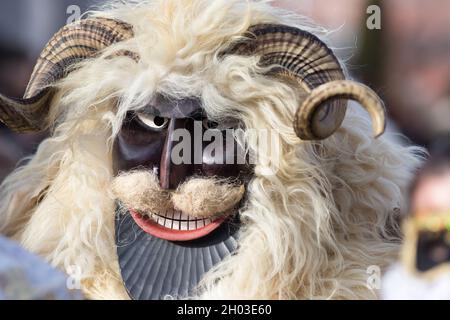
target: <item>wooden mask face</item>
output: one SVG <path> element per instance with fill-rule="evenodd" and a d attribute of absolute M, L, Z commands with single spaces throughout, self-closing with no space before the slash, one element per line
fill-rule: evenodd
<path fill-rule="evenodd" d="M 238 211 L 244 202 L 246 186 L 254 173 L 238 146 L 227 132 L 236 127 L 236 123 L 214 123 L 205 116 L 199 99 L 171 100 L 160 95 L 140 113 L 129 112 L 112 150 L 119 204 L 116 216 L 116 241 L 118 258 L 124 285 L 132 299 L 163 299 L 166 295 L 177 296 L 186 296 L 197 286 L 199 279 L 215 265 L 236 250 L 239 225 Z M 215 151 L 210 152 L 211 143 L 216 145 Z M 181 152 L 178 148 L 181 144 L 185 147 Z"/>
<path fill-rule="evenodd" d="M 242 156 L 242 151 L 234 141 L 234 137 L 228 133 L 237 127 L 237 122 L 216 123 L 209 120 L 204 113 L 199 99 L 172 100 L 159 94 L 143 111 L 129 113 L 115 142 L 113 150 L 113 160 L 115 175 L 123 175 L 128 172 L 145 171 L 152 175 L 159 185 L 153 185 L 157 194 L 165 194 L 162 198 L 152 201 L 168 203 L 144 209 L 128 201 L 124 201 L 137 223 L 148 233 L 166 240 L 177 241 L 186 241 L 198 239 L 214 231 L 228 218 L 234 216 L 244 195 L 243 191 L 252 174 L 252 168 Z M 233 193 L 232 199 L 223 199 L 223 209 L 216 205 L 206 209 L 207 203 L 218 201 L 217 192 L 212 192 L 211 188 L 223 182 L 222 188 L 228 186 L 236 189 L 239 196 Z M 191 179 L 195 179 L 197 186 L 196 190 L 202 193 L 194 195 L 192 190 L 183 192 Z M 185 203 L 203 201 L 200 205 Z M 212 144 L 217 147 L 210 153 Z M 209 192 L 214 199 L 207 199 Z M 137 202 L 146 201 L 138 198 Z"/>

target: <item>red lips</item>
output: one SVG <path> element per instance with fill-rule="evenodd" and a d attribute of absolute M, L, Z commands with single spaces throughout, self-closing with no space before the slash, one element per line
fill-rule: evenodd
<path fill-rule="evenodd" d="M 198 239 L 206 236 L 221 226 L 221 225 L 228 217 L 222 217 L 218 218 L 207 224 L 199 228 L 195 228 L 194 230 L 176 230 L 172 228 L 169 228 L 157 223 L 157 222 L 150 218 L 142 215 L 138 213 L 133 210 L 129 210 L 131 215 L 135 221 L 143 231 L 151 235 L 161 239 L 178 242 L 185 241 L 190 241 Z"/>

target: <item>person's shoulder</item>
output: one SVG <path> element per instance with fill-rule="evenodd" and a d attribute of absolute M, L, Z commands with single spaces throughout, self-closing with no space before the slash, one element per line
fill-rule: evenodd
<path fill-rule="evenodd" d="M 404 266 L 398 263 L 390 267 L 385 273 L 382 280 L 381 287 L 381 298 L 385 300 L 405 299 L 406 296 L 412 296 L 414 292 L 418 290 L 421 291 L 420 289 L 423 285 L 420 280 L 417 279 L 404 268 Z"/>

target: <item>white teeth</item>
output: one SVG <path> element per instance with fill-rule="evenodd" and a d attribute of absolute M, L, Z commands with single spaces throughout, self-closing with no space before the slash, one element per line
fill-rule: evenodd
<path fill-rule="evenodd" d="M 200 219 L 192 217 L 186 214 L 176 210 L 172 209 L 160 214 L 151 214 L 150 218 L 159 225 L 172 230 L 187 231 L 191 231 L 200 229 L 212 223 L 215 219 L 208 218 Z"/>
<path fill-rule="evenodd" d="M 169 229 L 175 230 L 179 230 L 180 226 L 179 222 L 175 220 L 172 220 L 173 224 Z"/>
<path fill-rule="evenodd" d="M 187 214 L 172 209 L 160 214 L 150 214 L 149 216 L 153 221 L 162 226 L 168 229 L 174 230 L 185 231 L 190 231 L 197 230 L 203 228 L 212 223 L 216 220 L 213 218 L 207 218 L 201 219 L 192 217 Z"/>

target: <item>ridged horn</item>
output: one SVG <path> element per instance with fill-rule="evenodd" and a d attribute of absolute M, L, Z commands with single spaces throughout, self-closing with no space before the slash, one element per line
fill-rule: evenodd
<path fill-rule="evenodd" d="M 338 60 L 330 48 L 314 35 L 306 31 L 289 26 L 274 24 L 259 24 L 250 28 L 244 39 L 239 41 L 224 53 L 250 56 L 255 55 L 260 56 L 260 65 L 265 66 L 274 66 L 272 70 L 275 76 L 292 79 L 298 86 L 299 90 L 306 94 L 306 98 L 298 110 L 293 124 L 296 134 L 303 140 L 320 140 L 328 138 L 341 126 L 346 113 L 348 99 L 357 100 L 371 115 L 376 137 L 384 132 L 385 124 L 385 111 L 383 103 L 373 91 L 364 85 L 351 81 L 345 80 L 345 75 Z"/>
<path fill-rule="evenodd" d="M 322 85 L 314 89 L 302 104 L 297 113 L 294 122 L 294 128 L 297 135 L 306 139 L 314 139 L 316 130 L 312 119 L 318 107 L 326 103 L 332 99 L 343 99 L 354 100 L 358 102 L 364 107 L 371 117 L 374 135 L 376 137 L 382 135 L 385 130 L 386 122 L 384 105 L 375 92 L 366 86 L 351 81 L 341 80 L 337 80 Z"/>
<path fill-rule="evenodd" d="M 55 82 L 65 77 L 71 70 L 70 66 L 84 59 L 95 57 L 99 52 L 115 43 L 123 41 L 133 37 L 133 30 L 129 24 L 115 20 L 103 18 L 91 18 L 73 23 L 64 27 L 54 35 L 42 52 L 35 67 L 23 99 L 17 99 L 0 95 L 0 120 L 12 130 L 19 132 L 25 132 L 40 131 L 46 127 L 46 119 L 50 102 L 54 93 L 52 86 Z M 129 52 L 122 53 L 138 60 L 137 56 Z"/>

